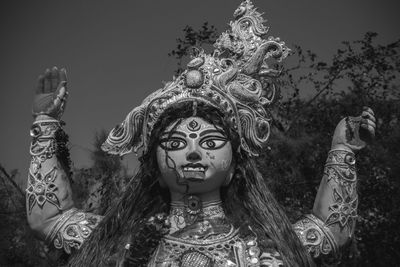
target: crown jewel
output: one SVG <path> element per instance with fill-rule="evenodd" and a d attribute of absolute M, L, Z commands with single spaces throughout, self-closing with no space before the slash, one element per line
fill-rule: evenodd
<path fill-rule="evenodd" d="M 132 110 L 123 122 L 112 130 L 102 147 L 104 151 L 114 154 L 122 155 L 143 147 L 145 152 L 148 150 L 149 139 L 154 126 L 165 110 L 178 103 L 189 101 L 201 102 L 214 107 L 221 111 L 230 125 L 237 133 L 240 138 L 241 149 L 251 156 L 257 155 L 267 142 L 270 131 L 270 116 L 267 108 L 278 98 L 279 93 L 274 81 L 279 75 L 279 71 L 270 67 L 267 63 L 272 58 L 279 62 L 287 56 L 290 50 L 279 38 L 267 37 L 268 28 L 262 23 L 266 22 L 250 1 L 245 1 L 234 11 L 234 20 L 230 22 L 230 29 L 220 35 L 214 45 L 215 49 L 212 55 L 207 54 L 199 49 L 187 65 L 187 69 L 175 80 L 166 84 L 164 88 L 157 90 L 146 98 L 141 105 Z"/>

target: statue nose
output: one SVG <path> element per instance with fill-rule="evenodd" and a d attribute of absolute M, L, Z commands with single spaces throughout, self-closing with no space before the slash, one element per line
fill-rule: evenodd
<path fill-rule="evenodd" d="M 186 157 L 188 161 L 193 162 L 200 161 L 202 158 L 200 152 L 196 150 L 192 150 L 187 153 Z"/>

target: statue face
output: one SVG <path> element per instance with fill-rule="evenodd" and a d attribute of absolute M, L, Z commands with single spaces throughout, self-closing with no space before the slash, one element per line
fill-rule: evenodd
<path fill-rule="evenodd" d="M 161 182 L 166 184 L 170 191 L 181 193 L 186 193 L 186 184 L 190 187 L 187 193 L 193 194 L 197 194 L 210 192 L 220 188 L 233 174 L 234 166 L 232 156 L 232 149 L 231 144 L 222 128 L 217 127 L 198 117 L 190 117 L 183 119 L 179 125 L 175 127 L 177 121 L 170 124 L 160 137 L 160 142 L 157 148 L 157 159 L 159 168 L 161 175 Z"/>

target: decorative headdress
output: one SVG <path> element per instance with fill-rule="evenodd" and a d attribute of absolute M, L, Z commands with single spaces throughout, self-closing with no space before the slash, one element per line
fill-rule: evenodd
<path fill-rule="evenodd" d="M 241 3 L 234 13 L 234 20 L 230 22 L 231 29 L 221 34 L 214 45 L 215 50 L 212 55 L 199 51 L 187 65 L 187 69 L 176 79 L 166 84 L 164 88 L 157 90 L 146 98 L 141 105 L 132 110 L 123 122 L 112 130 L 102 147 L 103 150 L 111 154 L 123 155 L 132 151 L 136 151 L 142 147 L 147 152 L 150 137 L 154 126 L 165 110 L 179 103 L 191 101 L 212 106 L 219 110 L 224 115 L 227 122 L 240 138 L 240 148 L 251 156 L 257 156 L 267 142 L 270 132 L 270 116 L 268 108 L 277 98 L 280 94 L 274 80 L 281 72 L 268 66 L 267 62 L 271 57 L 279 62 L 287 56 L 290 50 L 279 38 L 265 37 L 268 31 L 260 12 L 257 12 L 250 0 Z"/>

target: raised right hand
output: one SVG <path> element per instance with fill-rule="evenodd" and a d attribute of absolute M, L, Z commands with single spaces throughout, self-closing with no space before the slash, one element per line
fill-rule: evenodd
<path fill-rule="evenodd" d="M 40 115 L 46 115 L 58 120 L 60 119 L 64 111 L 68 94 L 66 87 L 67 83 L 66 70 L 63 68 L 59 70 L 56 66 L 51 69 L 46 69 L 45 73 L 39 76 L 34 99 L 32 110 L 33 115 L 35 118 Z"/>
<path fill-rule="evenodd" d="M 341 120 L 337 126 L 334 133 L 331 149 L 340 149 L 349 150 L 355 152 L 363 148 L 367 145 L 367 141 L 372 141 L 375 135 L 376 125 L 376 119 L 372 108 L 364 107 L 362 112 L 360 116 L 356 117 L 347 117 Z"/>

